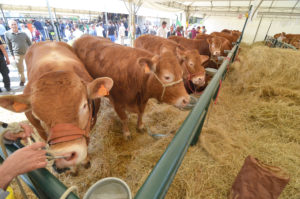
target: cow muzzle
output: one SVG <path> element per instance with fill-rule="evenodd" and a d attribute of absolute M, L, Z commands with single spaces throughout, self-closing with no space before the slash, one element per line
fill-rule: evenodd
<path fill-rule="evenodd" d="M 203 75 L 194 77 L 191 79 L 194 85 L 201 86 L 205 85 L 205 74 Z"/>

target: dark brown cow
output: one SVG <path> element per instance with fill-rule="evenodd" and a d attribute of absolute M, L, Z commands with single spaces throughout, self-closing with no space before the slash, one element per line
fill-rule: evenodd
<path fill-rule="evenodd" d="M 71 167 L 82 162 L 87 164 L 87 153 L 88 135 L 96 120 L 100 102 L 99 98 L 106 94 L 103 90 L 107 91 L 111 89 L 113 82 L 111 78 L 100 78 L 93 80 L 86 70 L 83 64 L 78 58 L 71 47 L 62 42 L 41 42 L 35 44 L 28 49 L 25 59 L 28 70 L 28 83 L 24 90 L 24 94 L 13 96 L 5 96 L 0 98 L 0 105 L 5 108 L 15 112 L 25 112 L 28 119 L 34 126 L 37 130 L 42 138 L 49 143 L 53 155 L 58 156 L 65 156 L 65 158 L 57 159 L 55 163 L 57 168 Z M 93 106 L 93 100 L 95 105 Z"/>
<path fill-rule="evenodd" d="M 184 81 L 191 80 L 195 85 L 201 86 L 205 84 L 205 70 L 203 65 L 209 58 L 209 56 L 203 55 L 199 55 L 198 51 L 194 49 L 189 50 L 178 44 L 174 41 L 160 37 L 151 35 L 143 35 L 136 39 L 134 45 L 137 49 L 138 48 L 144 49 L 159 55 L 162 48 L 166 48 L 173 52 L 174 55 L 177 56 L 184 72 L 183 75 Z"/>
<path fill-rule="evenodd" d="M 178 63 L 177 59 L 171 52 L 165 51 L 159 56 L 144 50 L 123 46 L 87 35 L 78 39 L 73 45 L 76 53 L 84 63 L 91 76 L 95 78 L 103 76 L 111 77 L 114 81 L 114 86 L 110 93 L 109 98 L 122 122 L 123 126 L 123 134 L 125 139 L 130 138 L 130 133 L 128 127 L 126 110 L 138 114 L 138 121 L 137 125 L 138 129 L 143 129 L 143 125 L 142 118 L 147 101 L 151 98 L 155 98 L 159 101 L 174 105 L 178 107 L 183 107 L 189 103 L 189 96 L 186 92 L 182 80 L 182 75 L 183 71 Z"/>

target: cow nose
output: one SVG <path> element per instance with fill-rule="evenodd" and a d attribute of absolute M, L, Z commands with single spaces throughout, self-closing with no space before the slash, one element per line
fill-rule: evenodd
<path fill-rule="evenodd" d="M 220 55 L 220 51 L 215 51 L 214 54 L 215 56 L 219 56 Z"/>
<path fill-rule="evenodd" d="M 75 151 L 71 152 L 69 152 L 61 155 L 59 155 L 63 157 L 61 158 L 59 158 L 55 160 L 55 164 L 57 168 L 64 168 L 68 167 L 73 166 L 76 164 L 76 160 L 78 157 L 78 153 Z"/>

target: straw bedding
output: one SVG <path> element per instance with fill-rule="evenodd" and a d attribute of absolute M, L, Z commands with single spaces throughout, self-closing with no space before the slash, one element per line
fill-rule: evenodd
<path fill-rule="evenodd" d="M 236 62 L 232 65 L 225 81 L 222 85 L 217 104 L 211 105 L 200 139 L 196 146 L 190 147 L 166 197 L 170 199 L 219 199 L 226 198 L 229 190 L 246 157 L 250 154 L 267 164 L 280 167 L 291 176 L 290 182 L 279 198 L 293 199 L 300 198 L 300 134 L 300 52 L 284 49 L 272 49 L 259 45 L 248 46 L 242 45 L 239 56 L 240 62 Z M 158 140 L 153 139 L 146 133 L 140 133 L 136 131 L 136 115 L 130 113 L 129 127 L 134 139 L 130 141 L 123 141 L 121 131 L 121 123 L 107 100 L 103 100 L 101 112 L 96 126 L 93 130 L 89 151 L 92 160 L 91 168 L 86 170 L 81 168 L 77 177 L 67 176 L 63 174 L 57 175 L 67 186 L 78 185 L 81 198 L 88 188 L 99 179 L 110 176 L 119 177 L 126 181 L 135 194 L 146 178 L 162 154 L 187 115 L 188 111 L 181 111 L 171 106 L 163 104 L 158 104 L 153 100 L 148 104 L 144 119 L 145 124 L 151 129 L 152 133 L 168 134 L 168 136 Z"/>

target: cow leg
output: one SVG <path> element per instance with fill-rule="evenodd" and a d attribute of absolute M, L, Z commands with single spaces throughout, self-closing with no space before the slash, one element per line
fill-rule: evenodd
<path fill-rule="evenodd" d="M 47 139 L 47 135 L 45 131 L 41 125 L 39 120 L 38 120 L 33 116 L 31 111 L 27 112 L 25 114 L 30 123 L 35 127 L 39 134 L 42 139 L 46 141 Z"/>
<path fill-rule="evenodd" d="M 137 124 L 137 129 L 141 132 L 145 131 L 146 130 L 142 120 L 143 118 L 144 110 L 146 105 L 140 105 L 139 110 Z"/>
<path fill-rule="evenodd" d="M 128 119 L 127 115 L 125 111 L 125 109 L 122 105 L 118 105 L 114 104 L 114 108 L 116 112 L 120 118 L 122 122 L 122 130 L 124 139 L 127 140 L 131 139 L 131 134 L 128 127 Z"/>

